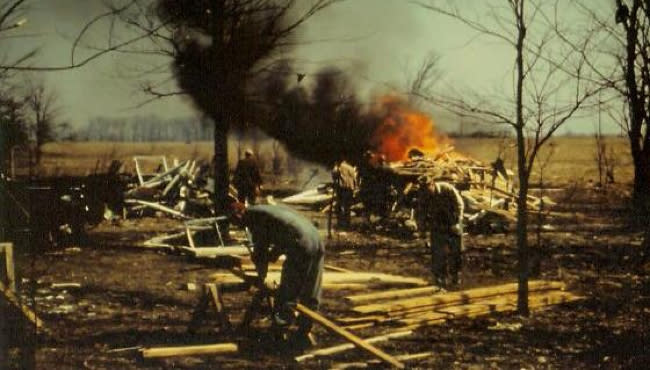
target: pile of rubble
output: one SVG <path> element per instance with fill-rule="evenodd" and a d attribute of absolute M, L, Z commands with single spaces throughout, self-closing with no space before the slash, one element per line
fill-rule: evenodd
<path fill-rule="evenodd" d="M 210 168 L 206 165 L 199 165 L 196 160 L 174 161 L 173 166 L 169 166 L 164 156 L 133 156 L 137 178 L 137 182 L 129 183 L 124 194 L 124 217 L 133 216 L 141 216 L 150 211 L 159 212 L 183 219 L 212 216 L 211 197 L 213 180 L 208 175 Z M 143 170 L 145 162 L 153 162 L 158 164 L 157 171 L 149 174 Z"/>
<path fill-rule="evenodd" d="M 415 149 L 409 153 L 409 159 L 405 161 L 392 162 L 388 166 L 391 172 L 399 178 L 406 188 L 411 184 L 415 184 L 419 176 L 426 175 L 436 180 L 452 183 L 461 193 L 465 203 L 465 221 L 468 229 L 477 232 L 489 232 L 506 231 L 516 219 L 516 196 L 513 184 L 513 171 L 505 168 L 504 163 L 500 158 L 488 165 L 453 151 L 454 147 L 449 147 L 434 156 L 430 157 Z M 538 210 L 555 203 L 547 197 L 540 198 L 530 195 L 528 203 L 529 209 Z"/>

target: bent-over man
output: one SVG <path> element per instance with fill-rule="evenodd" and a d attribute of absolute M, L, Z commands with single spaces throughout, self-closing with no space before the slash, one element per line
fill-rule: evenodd
<path fill-rule="evenodd" d="M 306 218 L 293 209 L 284 206 L 272 205 L 256 205 L 245 208 L 241 206 L 235 207 L 240 211 L 235 213 L 234 221 L 248 227 L 251 235 L 254 248 L 252 257 L 262 281 L 266 276 L 269 262 L 276 261 L 280 255 L 284 254 L 286 258 L 283 265 L 280 284 L 275 295 L 274 318 L 279 325 L 287 325 L 293 322 L 295 316 L 291 307 L 298 302 L 314 310 L 318 309 L 321 297 L 321 289 L 325 249 L 317 228 Z M 312 323 L 307 317 L 298 316 L 297 322 L 298 330 L 289 341 L 298 346 L 308 346 L 313 343 L 310 334 Z"/>
<path fill-rule="evenodd" d="M 452 285 L 460 284 L 459 274 L 461 269 L 463 244 L 462 234 L 464 229 L 462 224 L 464 205 L 461 195 L 453 185 L 442 181 L 435 181 L 427 176 L 421 176 L 418 180 L 417 201 L 416 212 L 419 229 L 429 232 L 432 261 L 431 268 L 436 284 L 446 288 L 448 276 Z"/>

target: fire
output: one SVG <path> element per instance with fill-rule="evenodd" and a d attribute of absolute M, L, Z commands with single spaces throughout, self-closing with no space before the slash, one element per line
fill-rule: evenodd
<path fill-rule="evenodd" d="M 372 143 L 377 153 L 384 154 L 387 161 L 399 161 L 408 159 L 408 151 L 415 148 L 428 155 L 432 156 L 449 146 L 449 138 L 443 134 L 436 132 L 433 120 L 426 114 L 412 108 L 403 100 L 394 96 L 385 96 L 380 98 L 374 109 L 376 115 L 381 118 L 381 122 L 373 134 Z"/>

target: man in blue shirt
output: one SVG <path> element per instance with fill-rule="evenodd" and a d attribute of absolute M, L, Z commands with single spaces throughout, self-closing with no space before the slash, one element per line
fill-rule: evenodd
<path fill-rule="evenodd" d="M 268 263 L 277 260 L 283 253 L 286 257 L 283 265 L 280 284 L 275 294 L 275 309 L 274 317 L 277 323 L 284 324 L 290 324 L 294 318 L 292 307 L 298 302 L 316 311 L 320 303 L 322 279 L 324 263 L 324 246 L 317 228 L 306 218 L 296 211 L 288 207 L 275 205 L 256 205 L 245 208 L 238 206 L 233 216 L 234 222 L 247 227 L 251 234 L 254 247 L 252 258 L 261 280 L 265 279 L 268 268 Z M 312 343 L 310 336 L 312 324 L 308 318 L 299 316 L 297 322 L 298 330 L 293 338 L 297 345 L 308 345 Z"/>

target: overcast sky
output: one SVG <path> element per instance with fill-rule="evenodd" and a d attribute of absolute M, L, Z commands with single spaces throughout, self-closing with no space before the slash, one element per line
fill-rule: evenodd
<path fill-rule="evenodd" d="M 380 92 L 388 85 L 401 86 L 410 72 L 433 50 L 441 56 L 441 69 L 444 74 L 443 85 L 468 86 L 485 91 L 506 86 L 512 78 L 513 55 L 508 47 L 489 38 L 476 38 L 476 34 L 457 22 L 435 14 L 405 0 L 348 0 L 316 15 L 301 31 L 301 39 L 312 42 L 299 47 L 295 52 L 300 70 L 308 75 L 325 66 L 334 65 L 344 68 L 362 81 L 361 92 Z M 75 126 L 84 125 L 89 118 L 96 116 L 129 116 L 139 114 L 156 114 L 169 118 L 197 114 L 191 104 L 179 98 L 171 98 L 135 107 L 147 98 L 138 92 L 138 80 L 134 78 L 134 71 L 144 66 L 123 54 L 112 54 L 103 57 L 80 69 L 42 74 L 47 84 L 58 92 L 65 116 Z M 14 53 L 35 45 L 41 48 L 40 54 L 32 64 L 49 66 L 66 65 L 70 60 L 71 41 L 88 20 L 104 11 L 101 0 L 31 0 L 31 8 L 26 16 L 28 23 L 20 29 L 22 33 L 34 36 L 15 41 L 5 50 Z M 580 122 L 567 129 L 573 132 L 590 132 L 594 126 L 589 122 Z M 443 121 L 454 120 L 448 116 Z"/>

